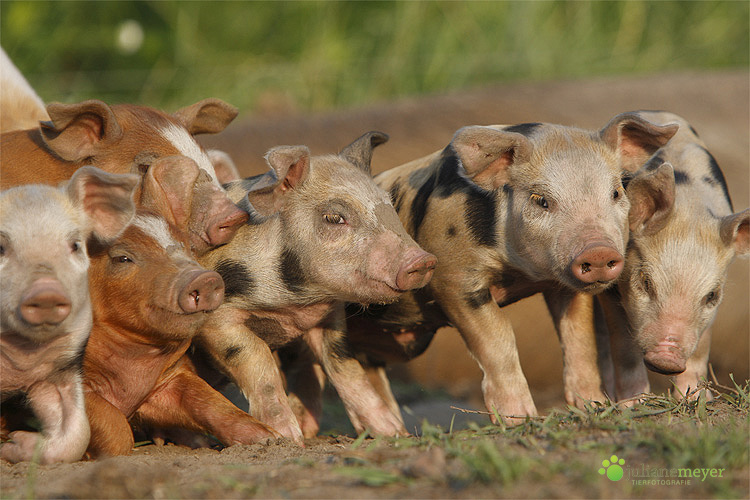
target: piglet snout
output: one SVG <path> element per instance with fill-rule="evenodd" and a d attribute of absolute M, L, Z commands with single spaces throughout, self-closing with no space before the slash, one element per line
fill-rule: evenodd
<path fill-rule="evenodd" d="M 40 278 L 34 282 L 24 295 L 19 306 L 21 316 L 24 321 L 35 326 L 46 324 L 53 325 L 59 324 L 67 318 L 71 311 L 71 301 L 63 287 L 55 278 Z"/>
<path fill-rule="evenodd" d="M 605 243 L 599 242 L 588 244 L 574 259 L 571 265 L 571 270 L 574 276 L 579 280 L 585 283 L 607 282 L 612 281 L 618 277 L 623 270 L 624 262 L 623 256 L 616 250 Z"/>
<path fill-rule="evenodd" d="M 686 370 L 686 359 L 676 342 L 667 340 L 659 343 L 644 355 L 644 362 L 649 370 L 666 375 L 672 375 L 681 373 Z"/>
<path fill-rule="evenodd" d="M 418 249 L 417 251 L 407 255 L 406 263 L 402 265 L 397 274 L 396 283 L 397 288 L 401 290 L 408 290 L 421 288 L 427 284 L 430 280 L 437 263 L 437 258 L 433 255 Z"/>
<path fill-rule="evenodd" d="M 224 295 L 224 283 L 221 277 L 218 273 L 211 271 L 195 271 L 188 278 L 187 284 L 183 286 L 179 294 L 178 302 L 181 309 L 186 313 L 193 313 L 201 311 L 212 311 L 219 307 L 223 301 Z"/>

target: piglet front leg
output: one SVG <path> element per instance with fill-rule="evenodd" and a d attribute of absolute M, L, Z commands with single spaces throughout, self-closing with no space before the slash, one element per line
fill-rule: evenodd
<path fill-rule="evenodd" d="M 217 365 L 240 389 L 250 404 L 250 414 L 285 437 L 302 445 L 303 434 L 289 403 L 275 359 L 268 345 L 248 328 L 243 321 L 235 317 L 236 312 L 229 309 L 218 309 L 204 326 L 199 337 L 199 342 L 211 356 Z"/>
<path fill-rule="evenodd" d="M 72 462 L 81 459 L 89 442 L 90 434 L 90 427 L 86 416 L 80 374 L 75 371 L 68 371 L 60 374 L 51 381 L 42 381 L 32 386 L 27 395 L 32 410 L 41 423 L 42 429 L 41 433 L 20 431 L 10 433 L 10 441 L 2 445 L 0 452 L 1 457 L 10 462 L 32 461 L 38 448 L 39 463 L 46 464 L 61 462 Z"/>
<path fill-rule="evenodd" d="M 386 436 L 408 435 L 399 413 L 394 413 L 376 391 L 370 382 L 363 367 L 352 355 L 345 333 L 345 313 L 343 304 L 336 308 L 327 321 L 326 327 L 313 328 L 307 333 L 306 338 L 308 344 L 322 366 L 329 379 L 336 389 L 355 429 L 359 433 L 369 430 L 372 434 Z"/>

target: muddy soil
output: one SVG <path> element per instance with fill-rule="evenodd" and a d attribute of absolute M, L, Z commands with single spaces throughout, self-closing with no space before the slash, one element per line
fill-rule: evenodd
<path fill-rule="evenodd" d="M 723 167 L 736 210 L 747 208 L 749 199 L 750 95 L 748 72 L 744 70 L 709 74 L 677 74 L 567 82 L 502 85 L 453 94 L 374 104 L 368 108 L 310 115 L 241 116 L 225 133 L 202 139 L 205 145 L 226 150 L 235 158 L 243 174 L 252 175 L 266 170 L 262 157 L 267 148 L 281 144 L 307 144 L 315 155 L 337 150 L 365 131 L 376 129 L 391 134 L 391 141 L 374 154 L 375 173 L 424 155 L 447 145 L 454 131 L 464 125 L 545 121 L 598 128 L 619 112 L 638 109 L 666 109 L 689 119 Z M 269 445 L 235 446 L 220 450 L 147 445 L 139 446 L 131 456 L 51 466 L 0 463 L 0 498 L 383 498 L 602 497 L 623 496 L 609 481 L 576 484 L 559 475 L 560 481 L 537 480 L 534 474 L 506 491 L 493 482 L 462 482 L 462 465 L 438 447 L 400 447 L 394 444 L 366 442 L 353 449 L 353 436 L 337 435 L 308 440 L 304 449 L 281 441 Z M 447 429 L 456 414 L 455 428 L 471 425 L 465 415 L 450 407 L 481 407 L 478 370 L 455 331 L 445 329 L 422 357 L 406 366 L 393 367 L 390 375 L 411 388 L 405 410 L 409 430 L 417 428 L 424 418 Z M 523 365 L 539 409 L 561 404 L 561 360 L 551 323 L 540 299 L 530 298 L 510 307 Z M 719 379 L 727 384 L 729 372 L 738 380 L 748 379 L 748 260 L 735 262 L 716 324 L 711 359 Z M 551 449 L 541 468 L 563 464 L 576 457 L 574 452 Z M 354 463 L 377 465 L 380 471 L 353 476 L 342 470 Z M 686 490 L 673 489 L 658 493 L 679 499 Z M 611 440 L 609 433 L 594 439 Z M 748 482 L 747 475 L 735 479 Z"/>

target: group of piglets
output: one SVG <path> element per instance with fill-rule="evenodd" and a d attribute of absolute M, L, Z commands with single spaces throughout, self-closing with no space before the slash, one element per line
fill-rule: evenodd
<path fill-rule="evenodd" d="M 634 397 L 649 390 L 645 369 L 676 375 L 676 386 L 687 395 L 705 375 L 713 319 L 732 256 L 750 252 L 749 210 L 734 214 L 721 170 L 689 124 L 671 113 L 637 112 L 618 115 L 598 132 L 545 123 L 463 127 L 443 150 L 372 177 L 370 167 L 373 150 L 389 138 L 381 132 L 367 132 L 336 154 L 313 156 L 305 146 L 279 146 L 267 152 L 268 173 L 241 180 L 227 155 L 202 149 L 193 136 L 222 131 L 238 111 L 220 100 L 210 98 L 171 114 L 144 107 L 91 101 L 46 106 L 49 119 L 28 130 L 4 131 L 0 137 L 0 233 L 2 457 L 11 462 L 31 460 L 47 463 L 130 453 L 136 429 L 158 440 L 193 443 L 206 434 L 227 445 L 285 438 L 300 443 L 319 432 L 322 390 L 327 378 L 336 389 L 356 430 L 381 435 L 408 434 L 385 372 L 386 363 L 411 359 L 425 351 L 438 327 L 455 325 L 485 374 L 482 385 L 486 406 L 494 416 L 512 422 L 536 413 L 503 306 L 541 291 L 545 297 L 563 345 L 565 398 L 572 404 Z M 218 391 L 227 381 L 237 385 L 249 402 L 249 413 L 238 408 Z M 32 432 L 23 416 L 30 409 L 41 427 Z M 593 321 L 597 307 L 604 309 L 607 324 Z"/>

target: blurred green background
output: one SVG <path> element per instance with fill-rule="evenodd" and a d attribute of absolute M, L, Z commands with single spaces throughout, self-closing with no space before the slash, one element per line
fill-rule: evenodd
<path fill-rule="evenodd" d="M 629 75 L 680 70 L 748 67 L 750 1 L 561 2 L 557 1 L 457 2 L 295 2 L 168 1 L 34 2 L 1 0 L 0 5 L 0 43 L 44 100 L 72 102 L 89 98 L 146 104 L 172 110 L 209 96 L 221 97 L 248 112 L 263 114 L 360 106 L 407 96 L 481 86 L 497 82 L 566 79 L 605 75 Z"/>

